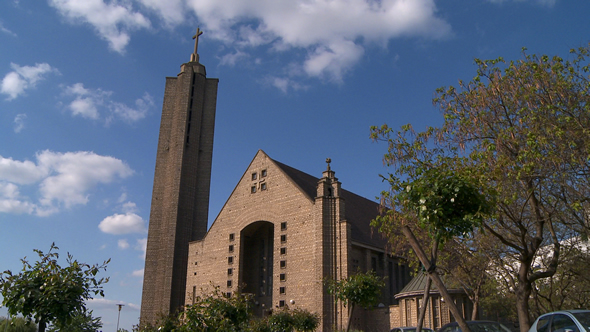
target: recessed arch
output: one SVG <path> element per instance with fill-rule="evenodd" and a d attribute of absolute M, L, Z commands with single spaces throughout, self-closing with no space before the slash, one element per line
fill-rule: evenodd
<path fill-rule="evenodd" d="M 272 309 L 273 285 L 273 264 L 274 242 L 274 224 L 267 221 L 256 221 L 243 228 L 240 233 L 240 274 L 239 278 L 242 292 L 252 294 L 255 302 L 254 311 L 255 315 L 262 317 Z"/>

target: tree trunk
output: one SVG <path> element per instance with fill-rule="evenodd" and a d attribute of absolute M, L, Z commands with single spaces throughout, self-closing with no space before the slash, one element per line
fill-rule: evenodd
<path fill-rule="evenodd" d="M 349 312 L 349 316 L 346 329 L 346 332 L 349 332 L 351 326 L 353 310 L 354 310 L 354 305 L 352 302 L 350 305 Z"/>
<path fill-rule="evenodd" d="M 446 297 L 448 307 L 459 326 L 463 332 L 471 332 L 463 317 L 457 308 L 453 300 L 435 269 L 431 269 L 431 265 L 417 240 L 409 227 L 407 226 L 402 227 L 402 231 L 408 240 L 421 262 L 427 270 L 429 276 L 436 285 L 444 299 Z"/>
<path fill-rule="evenodd" d="M 471 316 L 471 320 L 476 320 L 478 319 L 479 303 L 479 296 L 475 296 L 473 302 L 473 306 Z"/>
<path fill-rule="evenodd" d="M 425 315 L 428 304 L 429 296 L 432 280 L 428 277 L 426 281 L 426 282 L 423 299 L 418 318 L 418 321 L 416 327 L 416 332 L 421 332 L 422 330 Z"/>
<path fill-rule="evenodd" d="M 421 332 L 423 327 L 424 319 L 428 305 L 428 301 L 430 296 L 430 292 L 432 281 L 432 279 L 428 277 L 426 282 L 423 299 L 423 304 L 421 308 L 419 313 L 416 332 Z M 431 251 L 431 266 L 436 266 L 438 250 L 439 242 L 437 239 L 433 244 Z"/>
<path fill-rule="evenodd" d="M 40 322 L 39 320 L 38 331 L 39 332 L 45 332 L 46 326 L 46 322 L 44 318 L 41 318 Z"/>
<path fill-rule="evenodd" d="M 515 290 L 516 294 L 516 306 L 519 324 L 519 328 L 520 332 L 528 332 L 530 328 L 529 307 L 528 301 L 532 290 L 530 283 L 526 280 L 524 281 L 519 278 L 519 282 Z"/>

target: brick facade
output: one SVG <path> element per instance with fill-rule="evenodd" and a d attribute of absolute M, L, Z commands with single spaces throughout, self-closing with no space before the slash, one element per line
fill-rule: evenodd
<path fill-rule="evenodd" d="M 392 271 L 401 271 L 399 259 L 387 254 L 384 249 L 385 241 L 378 236 L 372 237 L 368 222 L 378 214 L 377 204 L 342 189 L 333 171 L 329 169 L 324 171 L 321 178 L 316 178 L 272 160 L 265 152 L 259 151 L 247 169 L 204 238 L 190 243 L 188 260 L 186 303 L 191 303 L 192 297 L 219 285 L 224 293 L 244 292 L 253 294 L 256 301 L 255 313 L 261 316 L 269 314 L 270 310 L 286 306 L 306 309 L 320 314 L 322 321 L 321 331 L 335 331 L 346 324 L 348 311 L 327 292 L 323 280 L 330 279 L 344 279 L 351 273 L 373 269 L 380 275 L 395 282 L 388 283 L 383 293 L 383 306 L 387 306 L 394 300 L 389 289 L 389 284 L 404 285 L 398 278 L 409 280 L 407 276 L 393 275 Z M 388 317 L 383 313 L 379 316 L 381 323 L 377 323 L 360 308 L 353 317 L 353 328 L 361 328 L 376 325 L 383 326 L 388 325 Z"/>

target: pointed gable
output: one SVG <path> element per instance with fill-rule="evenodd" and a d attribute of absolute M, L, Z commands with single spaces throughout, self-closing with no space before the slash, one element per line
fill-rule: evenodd
<path fill-rule="evenodd" d="M 384 238 L 370 226 L 370 222 L 379 214 L 379 204 L 346 190 L 342 190 L 342 196 L 345 201 L 345 219 L 351 224 L 352 240 L 363 244 L 383 248 L 387 245 L 387 240 Z M 272 160 L 312 201 L 316 195 L 317 185 L 320 179 L 277 161 Z"/>

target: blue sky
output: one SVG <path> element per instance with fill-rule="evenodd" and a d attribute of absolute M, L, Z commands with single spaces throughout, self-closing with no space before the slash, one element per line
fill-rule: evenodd
<path fill-rule="evenodd" d="M 369 126 L 387 123 L 394 128 L 410 122 L 419 130 L 442 121 L 431 101 L 436 88 L 472 78 L 475 74 L 474 58 L 520 59 L 522 46 L 532 53 L 567 56 L 569 49 L 585 45 L 590 41 L 590 1 L 543 0 L 462 0 L 442 1 L 420 0 L 125 0 L 3 0 L 0 9 L 0 270 L 20 270 L 20 257 L 33 257 L 33 248 L 47 250 L 52 242 L 82 262 L 95 263 L 112 258 L 105 276 L 112 278 L 105 288 L 105 298 L 91 301 L 88 306 L 103 319 L 104 330 L 115 330 L 117 315 L 115 303 L 124 303 L 120 326 L 129 329 L 138 322 L 145 249 L 157 142 L 165 77 L 177 75 L 181 64 L 189 60 L 197 25 L 204 31 L 199 44 L 200 59 L 210 76 L 219 79 L 210 211 L 212 222 L 259 148 L 277 160 L 319 177 L 328 156 L 344 188 L 373 199 L 385 188 L 378 175 L 387 171 L 380 160 L 387 146 L 369 141 Z"/>

